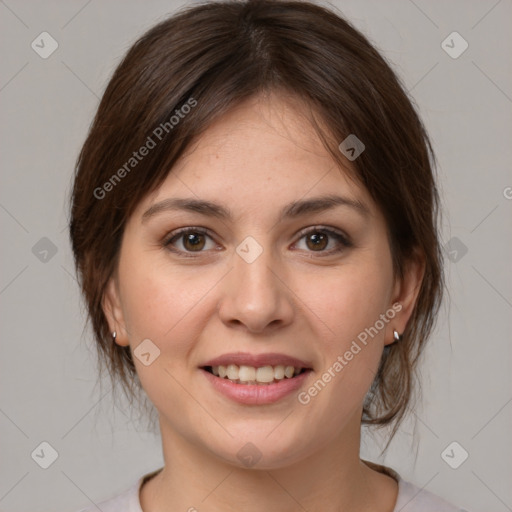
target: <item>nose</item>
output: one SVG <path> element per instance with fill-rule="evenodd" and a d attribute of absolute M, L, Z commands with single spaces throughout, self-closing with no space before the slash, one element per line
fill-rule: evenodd
<path fill-rule="evenodd" d="M 252 333 L 269 333 L 292 323 L 294 311 L 293 302 L 293 293 L 289 287 L 284 273 L 272 258 L 270 251 L 264 250 L 256 260 L 249 263 L 236 253 L 232 256 L 234 268 L 227 275 L 223 283 L 222 295 L 218 311 L 221 319 L 227 326 L 243 328 Z"/>

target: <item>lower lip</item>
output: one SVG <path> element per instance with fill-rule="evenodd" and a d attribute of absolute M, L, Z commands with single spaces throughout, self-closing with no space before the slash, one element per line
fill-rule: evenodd
<path fill-rule="evenodd" d="M 274 403 L 280 400 L 298 390 L 312 371 L 308 370 L 295 377 L 283 379 L 277 382 L 266 385 L 237 384 L 225 378 L 220 378 L 205 370 L 201 369 L 202 372 L 217 391 L 231 399 L 239 403 L 253 405 L 262 405 Z"/>

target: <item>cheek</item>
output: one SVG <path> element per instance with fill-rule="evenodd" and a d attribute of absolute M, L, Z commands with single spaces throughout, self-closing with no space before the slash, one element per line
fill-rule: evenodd
<path fill-rule="evenodd" d="M 146 366 L 134 356 L 137 372 L 143 388 L 151 400 L 159 410 L 166 410 L 166 404 L 173 403 L 180 410 L 186 410 L 188 396 L 173 376 L 188 371 L 187 364 L 196 342 L 204 328 L 202 322 L 205 317 L 199 314 L 204 311 L 205 297 L 210 289 L 214 286 L 215 280 L 209 276 L 194 279 L 192 273 L 185 270 L 173 271 L 171 265 L 162 258 L 149 257 L 144 253 L 139 254 L 133 253 L 123 263 L 122 259 L 119 266 L 119 279 L 122 284 L 121 293 L 123 300 L 123 313 L 128 332 L 130 345 L 133 352 L 142 340 L 149 339 L 157 346 L 160 352 L 154 362 Z"/>
<path fill-rule="evenodd" d="M 367 253 L 343 266 L 318 273 L 315 277 L 309 276 L 301 281 L 301 293 L 305 303 L 314 314 L 309 315 L 318 327 L 320 333 L 317 338 L 322 345 L 322 369 L 318 374 L 317 379 L 302 397 L 302 403 L 308 402 L 317 415 L 325 420 L 322 428 L 337 432 L 348 418 L 358 411 L 375 376 L 382 353 L 384 337 L 390 328 L 389 323 L 381 322 L 380 317 L 388 311 L 393 282 L 393 276 L 390 256 L 379 257 L 379 252 Z"/>
<path fill-rule="evenodd" d="M 201 332 L 201 324 L 195 313 L 200 307 L 208 293 L 214 286 L 216 281 L 215 276 L 205 274 L 200 278 L 190 269 L 172 270 L 172 266 L 167 263 L 164 258 L 148 258 L 144 262 L 142 257 L 131 257 L 124 265 L 120 263 L 120 281 L 123 285 L 122 290 L 124 319 L 130 334 L 130 343 L 136 343 L 140 339 L 148 338 L 154 340 L 157 345 L 162 347 L 166 340 L 173 340 L 173 350 L 183 350 Z M 182 333 L 185 328 L 187 332 L 186 336 Z M 190 321 L 194 317 L 195 322 Z"/>
<path fill-rule="evenodd" d="M 320 273 L 316 276 L 306 275 L 298 279 L 299 296 L 308 307 L 305 311 L 310 311 L 323 332 L 326 342 L 338 351 L 348 344 L 367 328 L 371 327 L 388 308 L 392 279 L 391 272 L 386 272 L 386 265 L 370 265 L 362 263 L 360 264 L 351 264 Z M 378 333 L 383 336 L 385 329 Z"/>
<path fill-rule="evenodd" d="M 384 338 L 389 335 L 390 324 L 382 321 L 380 317 L 388 311 L 392 280 L 391 260 L 379 262 L 378 258 L 361 258 L 356 262 L 318 274 L 315 279 L 310 276 L 301 281 L 301 295 L 304 299 L 311 322 L 317 325 L 317 337 L 322 355 L 322 370 L 318 376 L 317 385 L 309 390 L 304 400 L 312 399 L 320 410 L 328 408 L 333 428 L 338 428 L 340 422 L 361 404 L 374 378 L 382 354 Z"/>

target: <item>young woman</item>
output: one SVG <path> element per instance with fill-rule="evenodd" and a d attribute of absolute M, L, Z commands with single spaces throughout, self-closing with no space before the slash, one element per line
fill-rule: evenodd
<path fill-rule="evenodd" d="M 78 161 L 72 199 L 71 237 L 77 269 L 102 361 L 131 397 L 141 388 L 158 412 L 165 466 L 137 480 L 125 493 L 97 505 L 103 512 L 226 511 L 456 511 L 455 507 L 407 482 L 392 470 L 360 459 L 361 424 L 388 425 L 393 435 L 410 404 L 416 364 L 432 329 L 441 299 L 443 278 L 437 228 L 438 201 L 429 142 L 424 128 L 395 74 L 363 35 L 336 14 L 312 3 L 280 0 L 210 2 L 189 7 L 149 30 L 130 50 L 111 78 Z"/>

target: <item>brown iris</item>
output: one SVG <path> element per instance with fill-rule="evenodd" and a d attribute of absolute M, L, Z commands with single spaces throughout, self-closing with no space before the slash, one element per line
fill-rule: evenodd
<path fill-rule="evenodd" d="M 313 250 L 320 250 L 324 249 L 327 245 L 328 239 L 328 235 L 324 233 L 317 232 L 313 232 L 307 236 L 306 242 L 308 247 Z"/>
<path fill-rule="evenodd" d="M 199 251 L 203 249 L 205 244 L 205 239 L 203 234 L 199 233 L 188 233 L 184 235 L 184 239 L 183 244 L 186 249 L 192 251 Z"/>

